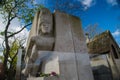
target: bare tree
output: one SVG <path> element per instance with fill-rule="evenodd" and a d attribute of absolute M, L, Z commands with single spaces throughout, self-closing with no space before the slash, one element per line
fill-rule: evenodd
<path fill-rule="evenodd" d="M 85 26 L 84 32 L 88 34 L 90 39 L 94 38 L 94 37 L 104 31 L 99 27 L 98 26 L 97 22 L 96 24 L 91 25 L 93 24 L 91 24 L 86 27 Z"/>

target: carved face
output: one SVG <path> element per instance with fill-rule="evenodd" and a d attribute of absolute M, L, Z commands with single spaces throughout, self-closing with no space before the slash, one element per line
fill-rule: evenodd
<path fill-rule="evenodd" d="M 43 22 L 42 24 L 41 22 L 41 29 L 42 33 L 50 33 L 51 32 L 53 27 L 52 28 L 52 24 L 47 22 Z"/>

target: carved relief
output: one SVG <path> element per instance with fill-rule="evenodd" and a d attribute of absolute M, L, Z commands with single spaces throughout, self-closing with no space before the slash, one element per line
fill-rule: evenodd
<path fill-rule="evenodd" d="M 25 58 L 27 58 L 27 64 L 24 70 L 23 71 L 24 74 L 27 75 L 29 74 L 34 76 L 37 75 L 33 73 L 33 75 L 31 71 L 32 71 L 33 67 L 34 64 L 37 59 L 38 55 L 38 51 L 52 51 L 53 49 L 54 42 L 53 29 L 53 22 L 52 22 L 53 20 L 52 15 L 48 9 L 44 8 L 39 12 L 38 13 L 38 17 L 39 17 L 38 19 L 37 26 L 33 27 L 35 26 L 32 27 L 36 28 L 36 32 L 37 32 L 35 36 L 30 37 L 29 46 L 28 44 L 28 49 L 27 49 Z"/>

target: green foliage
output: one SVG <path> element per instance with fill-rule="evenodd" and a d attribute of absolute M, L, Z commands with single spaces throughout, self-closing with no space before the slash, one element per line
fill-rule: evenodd
<path fill-rule="evenodd" d="M 48 77 L 52 74 L 48 74 L 42 73 L 41 72 L 40 77 Z"/>
<path fill-rule="evenodd" d="M 6 0 L 4 6 L 3 4 L 0 8 L 0 14 L 4 15 L 3 16 L 3 18 L 5 22 L 9 20 L 7 19 L 10 18 L 17 17 L 22 23 L 26 23 L 27 24 L 31 22 L 32 22 L 33 18 L 35 12 L 43 7 L 42 5 L 38 4 L 34 4 L 34 0 Z"/>
<path fill-rule="evenodd" d="M 15 40 L 12 44 L 10 49 L 10 53 L 9 58 L 12 62 L 12 65 L 14 69 L 16 69 L 17 57 L 16 55 L 20 46 L 17 40 Z"/>
<path fill-rule="evenodd" d="M 0 56 L 0 59 L 3 63 L 4 57 L 4 56 Z"/>
<path fill-rule="evenodd" d="M 15 41 L 11 44 L 9 40 L 10 40 L 11 36 L 12 37 L 16 38 L 14 36 L 20 32 L 26 27 L 30 25 L 32 23 L 33 17 L 37 10 L 41 9 L 43 6 L 39 4 L 35 4 L 34 1 L 35 0 L 1 0 L 5 2 L 1 2 L 0 5 L 0 14 L 2 15 L 2 19 L 4 20 L 5 27 L 5 31 L 0 32 L 1 35 L 4 36 L 5 40 L 4 41 L 4 45 L 3 43 L 4 48 L 3 52 L 4 56 L 3 54 L 4 58 L 3 61 L 5 69 L 5 75 L 8 77 L 6 77 L 7 79 L 5 80 L 12 80 L 15 72 L 16 63 L 17 59 L 16 54 L 17 56 L 17 52 L 20 46 L 19 43 L 20 43 L 19 40 L 13 40 Z M 22 29 L 16 32 L 9 32 L 10 23 L 14 20 L 12 19 L 16 19 L 15 18 L 19 19 L 22 25 L 23 26 L 25 26 Z M 9 64 L 9 68 L 8 66 L 7 64 Z M 2 57 L 1 58 L 2 60 Z"/>
<path fill-rule="evenodd" d="M 0 34 L 2 36 L 6 35 L 5 34 L 5 31 L 1 31 Z M 14 33 L 9 31 L 6 33 L 12 34 Z"/>
<path fill-rule="evenodd" d="M 2 35 L 2 37 L 5 33 L 3 30 L 1 33 L 0 31 L 0 35 Z"/>
<path fill-rule="evenodd" d="M 59 76 L 56 72 L 53 72 L 49 73 L 45 74 L 47 73 L 41 73 L 40 72 L 39 77 L 45 77 L 54 76 L 59 77 Z"/>
<path fill-rule="evenodd" d="M 7 63 L 13 66 L 12 68 L 15 70 L 16 68 L 17 58 L 16 54 L 17 55 L 19 47 L 20 47 L 19 41 L 17 40 L 15 40 L 15 42 L 14 40 L 10 46 L 11 47 L 10 50 L 9 59 L 9 63 Z M 4 59 L 4 56 L 0 56 L 0 59 L 3 63 Z M 3 50 L 3 54 L 7 51 L 5 50 L 7 49 Z"/>
<path fill-rule="evenodd" d="M 19 40 L 15 40 L 15 42 L 14 40 L 10 46 L 10 51 L 8 59 L 9 59 L 9 64 L 13 65 L 14 67 L 12 68 L 16 69 L 17 58 L 16 54 L 17 55 L 18 50 L 20 47 Z M 4 57 L 5 56 L 0 56 L 0 58 L 2 61 L 3 63 Z M 6 50 L 5 48 L 3 51 L 3 55 L 6 51 Z"/>

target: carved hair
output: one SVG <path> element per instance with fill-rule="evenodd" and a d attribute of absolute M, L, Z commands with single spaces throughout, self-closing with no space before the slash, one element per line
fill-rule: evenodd
<path fill-rule="evenodd" d="M 53 22 L 52 13 L 46 8 L 42 8 L 39 13 L 39 17 L 37 30 L 38 32 L 37 31 L 38 34 L 41 33 L 41 24 L 46 23 L 48 23 L 52 25 L 53 27 Z"/>

